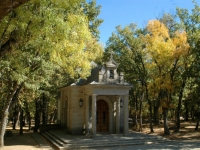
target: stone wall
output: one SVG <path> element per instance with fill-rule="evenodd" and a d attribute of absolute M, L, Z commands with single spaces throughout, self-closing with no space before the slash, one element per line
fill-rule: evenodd
<path fill-rule="evenodd" d="M 79 101 L 81 98 L 84 99 L 82 90 L 80 87 L 73 87 L 70 91 L 70 97 L 69 102 L 70 100 L 69 111 L 70 115 L 68 117 L 68 121 L 70 122 L 68 128 L 69 133 L 75 135 L 79 134 L 83 134 L 84 117 L 84 102 L 82 107 L 79 106 Z"/>

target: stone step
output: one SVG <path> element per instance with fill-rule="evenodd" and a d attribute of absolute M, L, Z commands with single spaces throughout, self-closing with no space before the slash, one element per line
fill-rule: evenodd
<path fill-rule="evenodd" d="M 88 148 L 101 147 L 110 147 L 123 146 L 138 145 L 150 144 L 154 144 L 158 143 L 165 142 L 164 140 L 158 140 L 154 141 L 156 140 L 147 141 L 143 140 L 144 141 L 139 140 L 135 141 L 127 140 L 129 141 L 111 141 L 113 142 L 105 141 L 96 141 L 89 143 L 76 143 L 68 145 L 65 146 L 69 149 L 84 149 Z"/>
<path fill-rule="evenodd" d="M 49 131 L 45 133 L 47 133 L 47 134 L 54 138 L 58 140 L 58 142 L 62 144 L 63 145 L 68 143 L 66 142 L 60 138 L 57 134 L 56 134 L 53 133 Z"/>
<path fill-rule="evenodd" d="M 69 149 L 89 149 L 96 148 L 100 148 L 104 149 L 102 148 L 115 147 L 121 147 L 126 146 L 137 145 L 141 145 L 148 144 L 148 142 L 146 143 L 142 142 L 139 142 L 135 143 L 114 143 L 110 144 L 106 143 L 97 144 L 95 143 L 91 145 L 72 145 L 64 147 L 68 150 Z M 153 144 L 157 144 L 161 142 L 153 142 L 155 143 L 150 143 Z"/>
<path fill-rule="evenodd" d="M 105 147 L 110 147 L 125 146 L 138 145 L 151 144 L 155 144 L 164 142 L 168 142 L 167 141 L 166 139 L 154 136 L 146 138 L 142 138 L 138 137 L 136 138 L 132 137 L 112 136 L 100 135 L 102 136 L 97 136 L 94 138 L 92 138 L 92 139 L 86 136 L 72 136 L 65 133 L 62 132 L 64 131 L 50 131 L 43 134 L 46 138 L 50 138 L 48 140 L 58 149 L 62 150 L 67 149 L 86 149 L 98 147 L 102 148 Z"/>
<path fill-rule="evenodd" d="M 89 144 L 93 144 L 97 142 L 100 143 L 105 143 L 109 144 L 116 143 L 133 143 L 144 142 L 142 143 L 148 142 L 152 142 L 157 141 L 161 142 L 164 140 L 162 139 L 148 139 L 144 140 L 146 139 L 139 140 L 141 139 L 127 140 L 120 140 L 122 141 L 116 140 L 112 140 L 106 139 L 108 140 L 98 140 L 84 141 L 69 142 L 67 144 L 63 144 L 63 145 L 74 144 L 78 145 L 85 144 L 83 145 Z"/>
<path fill-rule="evenodd" d="M 70 135 L 61 131 L 55 131 L 51 130 L 53 131 L 47 131 L 58 138 L 65 143 L 69 144 L 70 143 L 77 143 L 77 140 L 80 144 L 81 142 L 84 143 L 90 143 L 92 141 L 102 141 L 102 142 L 110 140 L 108 141 L 116 141 L 114 142 L 120 141 L 118 142 L 132 140 L 132 141 L 137 140 L 135 141 L 140 140 L 147 140 L 147 139 L 149 140 L 154 139 L 152 140 L 162 139 L 163 141 L 164 138 L 156 136 L 140 137 L 125 137 L 122 135 L 116 135 L 118 134 L 112 135 L 106 135 L 108 134 L 102 135 L 104 134 L 97 135 L 94 137 L 87 136 L 83 135 L 77 136 Z"/>
<path fill-rule="evenodd" d="M 46 140 L 46 138 L 45 138 L 38 133 L 33 133 L 32 135 L 33 139 L 37 142 L 39 146 L 43 149 L 53 150 L 53 149 Z"/>
<path fill-rule="evenodd" d="M 55 148 L 61 150 L 64 149 L 63 143 L 61 142 L 56 138 L 50 134 L 46 132 L 41 134 L 44 136 L 54 147 L 57 147 Z"/>

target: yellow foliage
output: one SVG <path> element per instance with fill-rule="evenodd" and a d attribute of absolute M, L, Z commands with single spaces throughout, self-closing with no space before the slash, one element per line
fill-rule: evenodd
<path fill-rule="evenodd" d="M 175 33 L 175 37 L 173 39 L 173 43 L 176 47 L 175 51 L 174 52 L 174 56 L 177 57 L 181 55 L 187 55 L 190 47 L 188 43 L 187 42 L 187 36 L 186 32 L 182 32 L 178 31 Z"/>
<path fill-rule="evenodd" d="M 77 15 L 69 15 L 68 18 L 67 25 L 71 27 L 68 31 L 68 35 L 69 37 L 62 41 L 58 41 L 55 48 L 51 54 L 51 60 L 55 62 L 64 67 L 71 75 L 72 76 L 76 76 L 74 75 L 78 74 L 83 78 L 87 77 L 90 73 L 91 66 L 90 64 L 92 60 L 96 60 L 102 57 L 103 49 L 103 48 L 92 36 L 90 31 L 88 27 L 88 22 L 86 17 L 85 16 Z"/>
<path fill-rule="evenodd" d="M 164 38 L 169 38 L 169 35 L 168 30 L 164 24 L 157 20 L 151 20 L 148 22 L 147 29 L 150 33 L 151 31 L 152 36 L 160 36 Z"/>
<path fill-rule="evenodd" d="M 146 35 L 145 39 L 144 39 L 146 43 L 146 47 L 148 51 L 148 57 L 149 57 L 156 61 L 156 63 L 162 65 L 171 62 L 168 64 L 169 66 L 174 59 L 174 57 L 176 57 L 181 55 L 185 55 L 187 54 L 189 49 L 189 45 L 187 42 L 187 36 L 186 32 L 183 32 L 177 31 L 174 38 L 170 38 L 169 35 L 167 27 L 165 27 L 165 25 L 161 23 L 157 20 L 150 20 L 147 26 L 147 30 L 151 33 Z"/>
<path fill-rule="evenodd" d="M 176 32 L 174 37 L 170 37 L 169 35 L 169 31 L 165 25 L 157 20 L 153 20 L 149 21 L 147 26 L 148 34 L 143 37 L 143 40 L 146 45 L 146 49 L 145 50 L 147 58 L 147 60 L 145 64 L 149 71 L 149 76 L 153 79 L 150 83 L 148 88 L 152 94 L 150 96 L 153 98 L 162 90 L 166 92 L 165 94 L 166 94 L 161 101 L 161 106 L 165 107 L 169 107 L 169 103 L 170 99 L 166 96 L 169 94 L 174 92 L 176 86 L 180 84 L 177 80 L 174 81 L 170 74 L 173 69 L 175 60 L 177 62 L 176 66 L 180 68 L 184 68 L 184 61 L 187 61 L 183 58 L 188 56 L 189 52 L 189 45 L 187 41 L 187 33 L 184 31 L 178 31 Z"/>
<path fill-rule="evenodd" d="M 151 33 L 147 35 L 146 36 L 144 39 L 146 43 L 146 47 L 148 52 L 148 57 L 149 57 L 158 65 L 160 66 L 167 65 L 165 64 L 173 59 L 173 52 L 175 48 L 175 46 L 169 36 L 168 30 L 165 26 L 165 25 L 161 23 L 157 20 L 149 21 L 149 22 L 147 26 L 147 30 Z"/>

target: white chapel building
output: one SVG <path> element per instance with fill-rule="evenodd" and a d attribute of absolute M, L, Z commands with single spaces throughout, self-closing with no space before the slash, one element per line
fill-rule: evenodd
<path fill-rule="evenodd" d="M 98 133 L 111 133 L 109 134 L 117 133 L 115 134 L 123 133 L 124 135 L 128 134 L 128 112 L 129 90 L 134 86 L 124 81 L 124 74 L 117 71 L 118 65 L 111 56 L 110 60 L 101 67 L 97 66 L 93 68 L 91 72 L 91 76 L 86 79 L 88 80 L 79 80 L 79 82 L 60 88 L 61 96 L 58 102 L 58 111 L 57 115 L 58 119 L 58 123 L 60 123 L 62 128 L 66 130 L 70 134 L 88 134 L 94 136 Z"/>

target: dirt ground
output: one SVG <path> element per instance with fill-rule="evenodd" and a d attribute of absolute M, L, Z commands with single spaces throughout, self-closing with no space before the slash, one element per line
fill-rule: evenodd
<path fill-rule="evenodd" d="M 163 124 L 158 125 L 153 127 L 154 131 L 154 133 L 150 133 L 150 129 L 148 124 L 144 124 L 143 126 L 143 130 L 142 132 L 146 134 L 157 135 L 162 136 L 171 140 L 199 140 L 200 138 L 200 129 L 197 131 L 195 131 L 195 127 L 196 123 L 192 121 L 181 121 L 181 127 L 179 131 L 180 132 L 175 131 L 173 127 L 175 127 L 175 123 L 171 122 L 168 123 L 168 127 L 171 128 L 170 131 L 170 135 L 164 135 L 164 131 Z"/>
<path fill-rule="evenodd" d="M 40 150 L 42 149 L 34 139 L 32 136 L 33 130 L 28 130 L 28 128 L 27 126 L 23 127 L 23 133 L 24 134 L 20 135 L 20 131 L 19 127 L 16 127 L 16 130 L 12 130 L 12 124 L 10 123 L 9 122 L 6 129 L 6 133 L 7 132 L 11 131 L 12 133 L 8 135 L 5 135 L 4 140 L 4 147 L 2 148 L 0 148 L 2 150 Z"/>
<path fill-rule="evenodd" d="M 5 137 L 4 140 L 4 145 L 6 145 L 2 148 L 0 148 L 0 149 L 5 150 L 32 150 L 41 149 L 38 144 L 32 137 L 31 134 L 32 136 L 32 131 L 24 130 L 23 136 L 19 134 L 19 130 L 18 129 L 16 130 L 12 130 L 12 136 L 10 137 Z"/>

